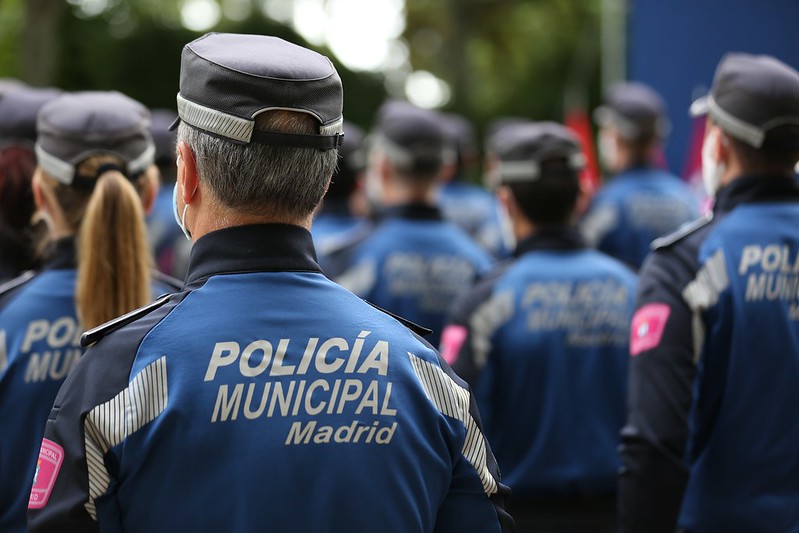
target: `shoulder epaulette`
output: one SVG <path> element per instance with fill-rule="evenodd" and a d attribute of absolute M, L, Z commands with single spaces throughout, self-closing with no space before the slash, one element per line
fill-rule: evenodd
<path fill-rule="evenodd" d="M 178 279 L 163 273 L 157 270 L 151 270 L 151 277 L 156 280 L 164 284 L 177 290 L 180 290 L 183 286 L 183 282 Z"/>
<path fill-rule="evenodd" d="M 692 221 L 684 224 L 670 234 L 654 240 L 651 245 L 651 250 L 656 250 L 668 247 L 674 244 L 709 224 L 713 219 L 712 213 Z"/>
<path fill-rule="evenodd" d="M 15 278 L 8 281 L 0 285 L 0 296 L 9 292 L 23 285 L 31 280 L 36 276 L 36 272 L 32 270 L 24 272 Z"/>
<path fill-rule="evenodd" d="M 81 337 L 81 346 L 85 348 L 95 343 L 107 335 L 136 320 L 146 315 L 165 304 L 170 299 L 171 295 L 164 295 L 150 304 L 132 311 L 83 333 Z"/>
<path fill-rule="evenodd" d="M 418 335 L 423 337 L 431 334 L 433 330 L 422 326 L 384 309 L 366 300 L 362 300 L 377 310 L 393 318 L 410 330 Z"/>

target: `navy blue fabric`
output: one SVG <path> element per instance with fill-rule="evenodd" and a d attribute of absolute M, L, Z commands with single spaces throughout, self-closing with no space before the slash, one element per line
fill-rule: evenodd
<path fill-rule="evenodd" d="M 44 269 L 30 280 L 6 295 L 0 295 L 0 480 L 0 531 L 25 532 L 25 512 L 45 423 L 54 398 L 65 379 L 81 358 L 80 336 L 83 331 L 78 320 L 74 301 L 77 272 L 74 267 L 74 240 L 64 239 L 56 243 L 55 254 Z M 174 292 L 175 287 L 165 282 L 153 279 L 152 290 L 154 297 L 167 292 Z"/>
<path fill-rule="evenodd" d="M 662 305 L 670 310 L 661 341 L 636 355 L 631 363 L 629 419 L 622 433 L 623 470 L 620 479 L 620 509 L 625 531 L 673 531 L 676 525 L 688 531 L 799 531 L 799 426 L 795 423 L 799 410 L 799 332 L 797 299 L 799 240 L 799 187 L 789 178 L 759 176 L 737 179 L 718 193 L 714 221 L 656 250 L 643 267 L 637 306 Z"/>
<path fill-rule="evenodd" d="M 208 234 L 194 244 L 186 288 L 149 314 L 113 332 L 90 348 L 59 394 L 45 436 L 64 447 L 66 458 L 47 506 L 30 514 L 31 531 L 108 530 L 143 531 L 246 531 L 265 528 L 276 531 L 500 531 L 513 525 L 501 507 L 508 490 L 503 485 L 489 498 L 483 482 L 499 482 L 490 448 L 480 464 L 484 480 L 466 455 L 468 435 L 480 436 L 479 417 L 465 402 L 458 417 L 444 415 L 424 389 L 425 380 L 412 365 L 420 364 L 448 390 L 469 396 L 464 384 L 449 376 L 437 353 L 402 325 L 324 277 L 316 263 L 309 231 L 295 226 L 265 225 L 231 228 Z M 98 524 L 83 505 L 90 499 L 89 483 L 98 466 L 88 467 L 83 419 L 99 405 L 120 394 L 148 370 L 161 363 L 162 410 L 144 410 L 154 415 L 107 450 L 102 459 L 111 483 L 95 501 Z M 128 419 L 143 411 L 126 411 Z M 98 384 L 97 375 L 110 375 Z M 462 418 L 473 420 L 468 429 Z"/>
<path fill-rule="evenodd" d="M 503 231 L 502 220 L 499 203 L 494 195 L 480 186 L 459 181 L 453 181 L 442 185 L 439 194 L 439 205 L 445 219 L 453 222 L 466 232 L 491 255 L 497 258 L 503 258 L 508 256 L 511 250 Z"/>
<path fill-rule="evenodd" d="M 582 222 L 582 232 L 588 243 L 600 250 L 628 264 L 634 268 L 639 269 L 650 249 L 650 242 L 675 230 L 681 225 L 698 217 L 698 202 L 695 194 L 679 178 L 658 169 L 634 168 L 621 173 L 601 188 L 592 201 L 591 205 Z"/>
<path fill-rule="evenodd" d="M 387 211 L 374 232 L 352 249 L 348 269 L 335 277 L 336 281 L 359 296 L 385 309 L 432 330 L 433 334 L 427 338 L 434 346 L 438 344 L 447 313 L 454 300 L 471 285 L 479 275 L 486 272 L 492 263 L 491 257 L 454 224 L 442 220 L 437 208 L 419 205 L 409 205 Z"/>
<path fill-rule="evenodd" d="M 520 243 L 516 258 L 485 279 L 456 307 L 445 337 L 450 331 L 465 330 L 466 336 L 452 347 L 446 338 L 441 347 L 445 357 L 453 363 L 453 369 L 473 385 L 487 433 L 506 482 L 512 487 L 514 500 L 541 500 L 564 497 L 614 495 L 618 465 L 617 434 L 623 424 L 626 388 L 628 323 L 632 310 L 636 276 L 628 267 L 596 251 L 585 249 L 574 232 L 562 230 L 539 234 Z"/>

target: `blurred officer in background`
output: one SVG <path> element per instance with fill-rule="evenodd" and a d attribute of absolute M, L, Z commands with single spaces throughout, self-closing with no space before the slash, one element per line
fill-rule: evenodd
<path fill-rule="evenodd" d="M 708 116 L 701 163 L 706 189 L 716 199 L 713 216 L 657 242 L 656 248 L 643 267 L 631 335 L 631 366 L 628 422 L 622 434 L 623 470 L 620 479 L 620 512 L 625 531 L 759 531 L 798 531 L 799 519 L 799 291 L 799 190 L 792 170 L 799 159 L 799 72 L 771 57 L 729 53 L 719 64 L 709 96 L 694 103 L 692 114 Z"/>
<path fill-rule="evenodd" d="M 10 83 L 6 88 L 0 87 L 0 283 L 15 278 L 24 271 L 35 268 L 38 264 L 34 243 L 37 231 L 44 229 L 42 224 L 31 224 L 35 208 L 31 183 L 36 163 L 34 152 L 34 144 L 36 137 L 36 117 L 39 110 L 45 103 L 60 93 L 54 89 L 36 89 Z"/>
<path fill-rule="evenodd" d="M 653 240 L 667 234 L 686 222 L 694 220 L 698 215 L 698 199 L 688 186 L 675 176 L 654 166 L 656 155 L 668 133 L 669 125 L 662 99 L 648 86 L 638 83 L 622 83 L 611 89 L 604 105 L 597 109 L 595 116 L 600 128 L 599 140 L 600 156 L 607 171 L 613 175 L 612 181 L 600 188 L 582 222 L 582 232 L 589 244 L 627 263 L 636 269 L 640 268 Z"/>
<path fill-rule="evenodd" d="M 517 129 L 497 169 L 501 186 L 499 192 L 510 216 L 518 244 L 513 259 L 500 265 L 455 306 L 454 317 L 443 334 L 442 353 L 457 373 L 473 386 L 488 436 L 501 469 L 513 492 L 510 503 L 518 527 L 523 531 L 616 531 L 615 489 L 618 468 L 617 437 L 624 420 L 627 368 L 628 327 L 634 299 L 635 274 L 619 261 L 585 247 L 573 222 L 579 193 L 579 173 L 585 161 L 578 140 L 562 125 L 546 121 Z"/>
<path fill-rule="evenodd" d="M 503 238 L 498 201 L 494 195 L 482 187 L 469 181 L 470 176 L 479 171 L 479 157 L 476 137 L 473 127 L 465 117 L 453 114 L 442 114 L 441 118 L 446 134 L 455 154 L 455 164 L 447 168 L 452 170 L 444 173 L 439 193 L 438 202 L 443 214 L 444 218 L 455 223 L 470 235 L 479 244 L 494 257 L 505 257 L 509 249 Z"/>
<path fill-rule="evenodd" d="M 37 209 L 48 222 L 51 253 L 40 273 L 29 273 L 6 284 L 0 291 L 0 467 L 0 531 L 25 531 L 25 512 L 33 479 L 43 466 L 37 463 L 37 450 L 51 406 L 62 383 L 81 357 L 80 333 L 149 302 L 162 293 L 179 288 L 179 284 L 153 277 L 143 213 L 152 205 L 159 180 L 153 162 L 153 144 L 148 130 L 150 114 L 143 106 L 120 93 L 105 92 L 65 94 L 46 103 L 39 112 L 36 151 L 38 165 L 32 184 Z M 41 506 L 40 492 L 31 494 L 30 505 Z"/>
<path fill-rule="evenodd" d="M 157 268 L 162 273 L 182 279 L 185 275 L 190 247 L 174 217 L 173 210 L 173 192 L 176 179 L 176 133 L 170 127 L 178 117 L 174 111 L 163 109 L 152 109 L 151 114 L 151 124 L 150 129 L 155 148 L 155 163 L 158 168 L 161 181 L 161 185 L 152 209 L 147 218 L 148 232 Z"/>
<path fill-rule="evenodd" d="M 345 120 L 343 145 L 338 149 L 339 157 L 338 165 L 321 205 L 315 214 L 312 229 L 315 247 L 321 264 L 324 268 L 324 258 L 330 250 L 334 249 L 344 240 L 351 238 L 354 232 L 364 231 L 368 225 L 359 205 L 357 196 L 364 192 L 359 190 L 364 185 L 364 171 L 366 167 L 366 156 L 363 145 L 364 133 L 358 126 Z"/>
<path fill-rule="evenodd" d="M 61 390 L 42 442 L 40 460 L 56 467 L 40 471 L 33 493 L 42 495 L 29 514 L 30 531 L 117 529 L 129 531 L 456 531 L 500 531 L 513 525 L 501 507 L 508 489 L 500 485 L 493 456 L 483 436 L 469 390 L 432 349 L 402 324 L 325 278 L 315 261 L 309 223 L 335 169 L 342 128 L 342 85 L 333 64 L 325 57 L 272 36 L 208 34 L 183 47 L 180 81 L 176 213 L 182 227 L 195 240 L 185 290 L 84 335 L 84 343 L 93 344 Z"/>
<path fill-rule="evenodd" d="M 367 182 L 367 194 L 382 207 L 380 223 L 370 235 L 351 250 L 346 271 L 334 277 L 337 282 L 375 305 L 432 329 L 433 333 L 427 340 L 437 346 L 447 311 L 455 298 L 473 283 L 477 275 L 487 270 L 493 260 L 470 237 L 453 223 L 445 221 L 435 203 L 437 184 L 448 154 L 445 133 L 435 113 L 398 102 L 391 102 L 389 108 L 381 111 L 372 144 Z"/>

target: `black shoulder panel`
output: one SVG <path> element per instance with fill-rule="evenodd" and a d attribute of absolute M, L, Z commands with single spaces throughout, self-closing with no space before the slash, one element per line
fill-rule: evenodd
<path fill-rule="evenodd" d="M 383 313 L 390 316 L 401 323 L 404 326 L 416 334 L 423 337 L 431 334 L 432 330 L 414 323 L 380 307 L 366 300 L 362 300 L 374 308 Z"/>
<path fill-rule="evenodd" d="M 89 347 L 107 335 L 157 309 L 169 301 L 171 295 L 164 295 L 152 303 L 128 313 L 85 332 L 81 337 L 81 347 Z"/>
<path fill-rule="evenodd" d="M 712 213 L 692 221 L 684 224 L 670 234 L 654 240 L 651 245 L 651 250 L 656 250 L 668 247 L 678 242 L 706 226 L 713 221 Z"/>

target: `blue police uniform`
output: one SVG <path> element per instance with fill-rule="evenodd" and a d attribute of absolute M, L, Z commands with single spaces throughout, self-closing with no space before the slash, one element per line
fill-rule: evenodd
<path fill-rule="evenodd" d="M 85 334 L 84 343 L 94 342 L 59 393 L 45 431 L 40 458 L 59 465 L 39 481 L 48 504 L 29 513 L 31 532 L 98 529 L 138 531 L 247 531 L 266 528 L 276 531 L 500 531 L 513 525 L 501 507 L 507 489 L 500 484 L 496 464 L 481 431 L 479 418 L 467 386 L 442 362 L 437 352 L 401 324 L 324 277 L 315 261 L 310 232 L 296 226 L 266 224 L 223 229 L 205 235 L 194 244 L 185 288 L 128 317 Z M 206 491 L 196 491 L 198 481 L 208 486 Z"/>
<path fill-rule="evenodd" d="M 0 532 L 26 532 L 25 511 L 28 504 L 31 484 L 37 470 L 37 450 L 53 400 L 67 375 L 78 362 L 83 352 L 79 343 L 81 331 L 74 302 L 76 278 L 74 240 L 68 238 L 57 241 L 53 257 L 38 274 L 28 273 L 0 288 L 0 479 Z M 152 288 L 154 297 L 179 289 L 179 282 L 154 273 Z"/>
<path fill-rule="evenodd" d="M 659 242 L 643 267 L 631 342 L 630 408 L 628 422 L 622 434 L 624 468 L 620 480 L 620 510 L 625 531 L 673 531 L 675 524 L 686 531 L 799 531 L 799 424 L 799 311 L 799 188 L 792 178 L 777 176 L 741 177 L 718 191 L 713 218 Z"/>
<path fill-rule="evenodd" d="M 375 231 L 350 248 L 348 262 L 349 268 L 340 275 L 335 276 L 335 280 L 359 296 L 384 309 L 430 328 L 433 332 L 428 339 L 434 345 L 438 344 L 448 309 L 456 297 L 473 283 L 478 275 L 487 271 L 492 262 L 491 258 L 458 227 L 443 220 L 440 211 L 435 207 L 419 204 L 410 204 L 387 209 Z"/>
<path fill-rule="evenodd" d="M 514 259 L 499 266 L 456 305 L 442 342 L 442 353 L 461 377 L 472 384 L 486 429 L 505 480 L 513 491 L 512 508 L 514 515 L 523 511 L 552 514 L 553 523 L 558 523 L 557 514 L 572 517 L 589 513 L 587 506 L 605 507 L 601 511 L 612 520 L 616 510 L 613 502 L 618 466 L 617 435 L 624 422 L 627 369 L 628 324 L 632 311 L 636 277 L 630 269 L 613 258 L 585 247 L 577 231 L 563 227 L 534 234 L 519 243 Z"/>
<path fill-rule="evenodd" d="M 367 227 L 369 223 L 365 218 L 356 216 L 352 214 L 347 204 L 347 200 L 331 199 L 325 199 L 322 210 L 315 216 L 311 231 L 316 249 L 321 258 L 339 247 L 341 243 L 346 241 L 349 236 Z"/>
<path fill-rule="evenodd" d="M 494 195 L 477 185 L 460 181 L 452 181 L 442 185 L 439 194 L 439 204 L 445 219 L 452 221 L 471 236 L 487 251 L 495 257 L 500 258 L 508 257 L 510 250 L 504 234 L 498 201 Z"/>
<path fill-rule="evenodd" d="M 681 225 L 698 217 L 698 201 L 693 191 L 677 177 L 659 169 L 640 167 L 626 170 L 615 177 L 596 194 L 589 209 L 582 221 L 582 232 L 588 243 L 602 251 L 625 262 L 636 269 L 640 268 L 653 240 L 668 234 L 677 229 Z"/>

